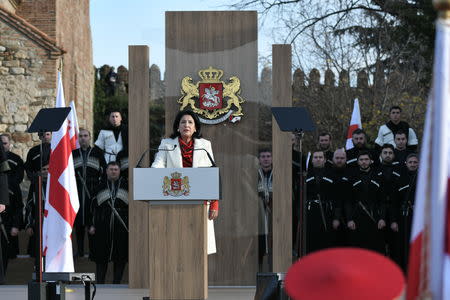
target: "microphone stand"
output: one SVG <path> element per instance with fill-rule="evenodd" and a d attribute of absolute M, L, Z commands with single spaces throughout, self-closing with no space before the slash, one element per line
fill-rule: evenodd
<path fill-rule="evenodd" d="M 144 151 L 144 152 L 140 157 L 137 164 L 136 164 L 135 168 L 141 168 L 141 166 L 140 165 L 146 154 L 151 151 L 169 151 L 167 152 L 174 151 L 177 147 L 177 145 L 175 144 L 172 149 L 166 149 L 154 148 L 150 148 Z"/>
<path fill-rule="evenodd" d="M 304 184 L 304 179 L 302 161 L 302 145 L 304 134 L 303 130 L 296 130 L 292 133 L 295 135 L 296 145 L 298 145 L 299 155 L 299 162 L 298 160 L 299 168 L 299 173 L 298 177 L 299 183 L 299 221 L 297 225 L 296 247 L 298 250 L 298 257 L 300 258 L 306 254 L 306 234 L 307 230 L 306 225 L 307 224 L 306 219 L 306 187 Z"/>

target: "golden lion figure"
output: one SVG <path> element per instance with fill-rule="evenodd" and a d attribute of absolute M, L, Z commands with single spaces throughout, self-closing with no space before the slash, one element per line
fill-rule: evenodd
<path fill-rule="evenodd" d="M 225 112 L 229 110 L 233 104 L 239 109 L 234 113 L 233 112 L 233 116 L 239 116 L 243 115 L 242 110 L 242 108 L 240 104 L 244 102 L 244 99 L 241 98 L 239 94 L 240 94 L 240 79 L 235 76 L 234 76 L 229 79 L 230 83 L 224 85 L 223 97 L 230 97 L 227 101 L 227 107 L 223 108 L 221 111 L 223 110 Z"/>
<path fill-rule="evenodd" d="M 199 97 L 198 86 L 198 82 L 195 86 L 192 82 L 192 78 L 187 76 L 182 79 L 181 86 L 181 91 L 184 96 L 180 97 L 178 101 L 177 102 L 181 104 L 180 110 L 184 110 L 188 105 L 195 111 L 193 112 L 197 112 L 198 110 L 195 106 L 195 101 L 191 98 L 195 97 Z"/>

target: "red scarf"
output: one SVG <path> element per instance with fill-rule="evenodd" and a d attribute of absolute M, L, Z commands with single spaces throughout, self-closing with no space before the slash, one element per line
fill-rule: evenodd
<path fill-rule="evenodd" d="M 179 143 L 181 150 L 182 159 L 182 163 L 183 167 L 192 167 L 193 163 L 193 157 L 194 141 L 193 139 L 189 142 L 188 143 L 184 142 L 180 137 L 179 139 Z"/>

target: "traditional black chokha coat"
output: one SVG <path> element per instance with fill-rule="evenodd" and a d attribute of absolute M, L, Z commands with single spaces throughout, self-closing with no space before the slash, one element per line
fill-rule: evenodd
<path fill-rule="evenodd" d="M 27 175 L 30 180 L 34 180 L 34 174 L 40 170 L 41 168 L 41 145 L 37 145 L 37 146 L 32 147 L 29 151 L 24 165 Z M 43 166 L 49 163 L 51 148 L 51 147 L 50 143 L 43 143 L 42 146 L 42 160 Z"/>
<path fill-rule="evenodd" d="M 409 243 L 411 232 L 413 213 L 414 209 L 416 185 L 417 181 L 417 171 L 406 171 L 401 174 L 400 179 L 395 183 L 394 190 L 392 197 L 393 200 L 388 210 L 389 214 L 390 223 L 396 222 L 398 225 L 398 233 L 396 234 L 396 238 L 394 242 L 391 246 L 391 258 L 398 263 L 398 264 L 406 273 L 409 254 Z"/>
<path fill-rule="evenodd" d="M 307 231 L 306 252 L 308 253 L 330 247 L 332 246 L 332 240 L 333 236 L 332 227 L 332 221 L 334 217 L 335 209 L 335 199 L 333 198 L 334 180 L 330 171 L 328 168 L 310 168 L 306 178 L 306 190 L 307 194 L 306 209 Z"/>
<path fill-rule="evenodd" d="M 128 261 L 128 184 L 126 179 L 122 177 L 114 182 L 106 180 L 100 185 L 95 198 L 92 203 L 93 225 L 95 228 L 95 233 L 93 236 L 91 259 L 97 263 L 106 263 L 110 261 L 118 262 Z"/>
<path fill-rule="evenodd" d="M 91 201 L 95 194 L 102 180 L 106 166 L 106 164 L 103 153 L 98 147 L 87 147 L 89 148 L 85 151 L 80 148 L 72 151 L 74 164 L 80 207 L 76 219 L 76 223 L 79 225 L 88 226 L 92 223 L 91 206 Z"/>
<path fill-rule="evenodd" d="M 20 185 L 23 180 L 24 176 L 24 163 L 20 156 L 9 151 L 5 154 L 7 155 L 8 163 L 10 170 L 6 172 L 8 180 L 9 204 L 8 208 L 5 212 L 2 217 L 5 224 L 8 230 L 12 227 L 21 228 L 23 225 L 23 208 L 22 193 Z"/>
<path fill-rule="evenodd" d="M 352 246 L 364 248 L 376 251 L 385 254 L 385 244 L 383 231 L 378 229 L 378 223 L 381 219 L 386 220 L 386 202 L 384 192 L 382 188 L 381 179 L 376 171 L 373 169 L 367 172 L 359 170 L 355 170 L 352 180 L 351 200 L 346 202 L 345 209 L 345 213 L 347 221 L 354 221 L 356 225 L 356 230 L 349 230 L 349 241 Z"/>
<path fill-rule="evenodd" d="M 5 205 L 9 204 L 8 181 L 6 172 L 10 169 L 7 162 L 7 157 L 3 147 L 0 147 L 0 204 Z M 3 284 L 5 280 L 4 272 L 3 253 L 0 254 L 0 284 Z M 3 252 L 2 247 L 2 241 L 6 242 L 4 237 L 0 236 L 0 250 Z"/>

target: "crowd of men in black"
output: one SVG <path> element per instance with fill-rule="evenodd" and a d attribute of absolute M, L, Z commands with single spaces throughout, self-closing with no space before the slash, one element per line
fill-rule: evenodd
<path fill-rule="evenodd" d="M 305 171 L 303 176 L 306 222 L 305 249 L 307 253 L 331 247 L 342 246 L 350 246 L 370 249 L 389 256 L 393 260 L 406 272 L 415 193 L 419 161 L 417 152 L 418 142 L 414 130 L 405 122 L 400 120 L 401 114 L 400 107 L 395 106 L 390 109 L 390 121 L 380 127 L 374 147 L 369 147 L 366 133 L 360 129 L 355 130 L 352 135 L 353 148 L 348 150 L 341 148 L 331 151 L 331 134 L 322 132 L 318 138 L 318 148 L 310 152 L 309 162 L 304 162 Z M 258 187 L 260 202 L 259 266 L 262 271 L 265 255 L 270 256 L 270 228 L 272 193 L 272 163 L 270 149 L 260 150 L 259 157 L 260 165 Z M 301 195 L 297 145 L 293 145 L 293 242 L 298 245 L 301 227 L 299 223 L 300 206 L 299 201 Z"/>
<path fill-rule="evenodd" d="M 80 206 L 74 225 L 74 239 L 77 245 L 74 251 L 74 258 L 85 256 L 85 238 L 87 234 L 89 245 L 88 257 L 96 263 L 96 281 L 104 284 L 109 262 L 114 262 L 113 283 L 120 283 L 128 258 L 128 160 L 126 126 L 122 125 L 121 113 L 113 110 L 109 115 L 109 125 L 101 131 L 95 145 L 91 147 L 91 133 L 84 128 L 79 131 L 78 139 L 80 147 L 72 152 Z M 17 256 L 19 252 L 18 233 L 23 229 L 29 237 L 27 253 L 33 257 L 37 257 L 39 246 L 37 242 L 36 235 L 39 231 L 36 212 L 39 192 L 38 175 L 42 175 L 42 200 L 45 200 L 47 180 L 49 169 L 52 133 L 46 132 L 40 136 L 42 144 L 29 149 L 25 163 L 17 154 L 11 152 L 11 137 L 7 134 L 0 135 L 5 159 L 9 167 L 6 172 L 8 180 L 6 189 L 10 193 L 5 202 L 7 208 L 0 214 L 1 244 L 0 284 L 4 283 L 8 260 Z M 26 201 L 23 200 L 20 186 L 24 179 L 24 173 L 31 182 Z"/>

